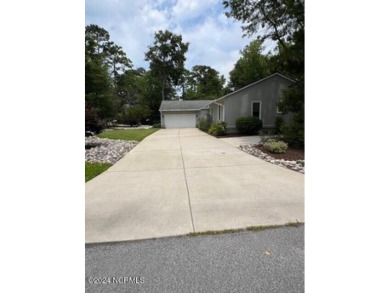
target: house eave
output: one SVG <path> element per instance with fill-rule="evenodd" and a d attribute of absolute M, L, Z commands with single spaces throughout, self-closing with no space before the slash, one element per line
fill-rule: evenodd
<path fill-rule="evenodd" d="M 198 111 L 203 110 L 201 109 L 167 109 L 169 110 L 165 109 L 160 110 L 162 109 L 158 110 L 161 112 L 183 112 Z"/>

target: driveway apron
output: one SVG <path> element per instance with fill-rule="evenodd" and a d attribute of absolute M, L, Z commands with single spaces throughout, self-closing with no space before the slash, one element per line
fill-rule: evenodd
<path fill-rule="evenodd" d="M 304 175 L 263 161 L 244 152 L 231 145 L 202 132 L 197 129 L 162 129 L 147 137 L 123 158 L 105 172 L 85 184 L 85 199 L 86 243 L 122 241 L 182 235 L 194 232 L 242 228 L 260 225 L 275 225 L 304 220 Z"/>

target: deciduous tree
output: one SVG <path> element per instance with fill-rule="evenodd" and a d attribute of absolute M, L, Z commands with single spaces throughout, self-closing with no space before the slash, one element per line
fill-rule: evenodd
<path fill-rule="evenodd" d="M 223 92 L 223 88 L 225 81 L 224 75 L 219 75 L 219 72 L 209 66 L 197 65 L 192 68 L 192 71 L 188 73 L 187 80 L 187 87 L 183 96 L 184 99 L 215 99 L 221 96 Z"/>
<path fill-rule="evenodd" d="M 160 81 L 161 85 L 161 97 L 164 101 L 169 91 L 175 86 L 179 85 L 179 82 L 184 70 L 185 54 L 189 48 L 189 43 L 183 43 L 181 35 L 176 35 L 166 29 L 163 33 L 160 29 L 155 35 L 155 40 L 153 46 L 148 46 L 149 50 L 145 55 L 145 60 L 150 62 L 150 67 L 152 75 Z"/>
<path fill-rule="evenodd" d="M 254 40 L 241 51 L 240 50 L 241 57 L 236 63 L 233 69 L 230 73 L 230 79 L 228 87 L 230 91 L 234 91 L 259 80 L 273 73 L 273 67 L 271 61 L 271 56 L 262 53 L 264 49 L 262 40 Z"/>

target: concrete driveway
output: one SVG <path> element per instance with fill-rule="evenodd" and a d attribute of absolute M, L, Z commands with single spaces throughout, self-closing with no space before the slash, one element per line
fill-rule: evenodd
<path fill-rule="evenodd" d="M 218 139 L 233 146 L 238 147 L 241 145 L 255 144 L 259 144 L 260 140 L 260 137 L 257 135 L 254 135 L 250 136 L 232 137 L 228 137 L 224 138 L 222 137 Z"/>
<path fill-rule="evenodd" d="M 304 175 L 263 161 L 244 152 L 231 145 L 206 134 L 196 129 L 162 129 L 146 138 L 123 158 L 105 172 L 86 183 L 85 191 L 86 243 L 92 243 L 131 240 L 180 235 L 192 232 L 242 228 L 257 225 L 275 225 L 304 220 Z"/>

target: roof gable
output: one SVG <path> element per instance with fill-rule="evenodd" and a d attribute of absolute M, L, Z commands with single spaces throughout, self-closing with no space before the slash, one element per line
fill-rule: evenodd
<path fill-rule="evenodd" d="M 292 82 L 296 82 L 296 81 L 286 76 L 279 73 L 275 73 L 273 74 L 268 76 L 255 82 L 248 85 L 235 91 L 213 101 L 215 102 L 230 96 L 246 89 L 256 85 L 265 81 L 276 76 L 278 76 L 283 78 Z"/>

